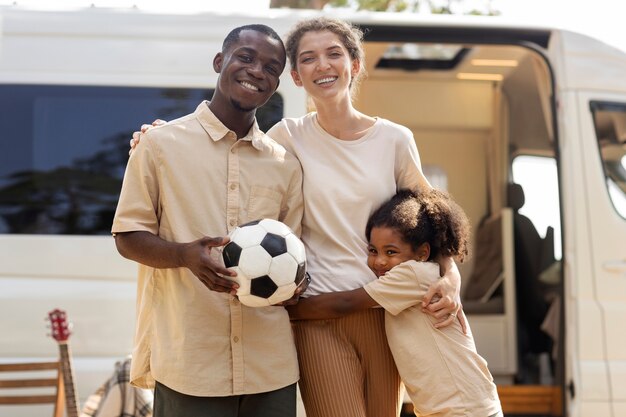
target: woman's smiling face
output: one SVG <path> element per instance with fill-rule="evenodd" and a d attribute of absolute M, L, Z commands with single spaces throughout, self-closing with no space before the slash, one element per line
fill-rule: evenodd
<path fill-rule="evenodd" d="M 352 78 L 358 71 L 359 62 L 351 59 L 348 51 L 337 34 L 327 30 L 306 32 L 302 37 L 298 46 L 297 61 L 297 71 L 290 72 L 296 85 L 304 87 L 308 94 L 315 98 L 331 97 L 341 94 L 349 95 L 349 89 Z"/>

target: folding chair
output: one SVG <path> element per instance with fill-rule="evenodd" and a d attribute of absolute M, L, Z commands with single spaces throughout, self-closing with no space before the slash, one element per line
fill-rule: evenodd
<path fill-rule="evenodd" d="M 22 405 L 45 404 L 54 404 L 54 412 L 53 417 L 64 417 L 65 394 L 62 374 L 60 370 L 60 362 L 43 362 L 21 363 L 0 364 L 0 405 Z M 39 393 L 34 393 L 35 389 Z M 16 392 L 20 392 L 19 396 Z"/>

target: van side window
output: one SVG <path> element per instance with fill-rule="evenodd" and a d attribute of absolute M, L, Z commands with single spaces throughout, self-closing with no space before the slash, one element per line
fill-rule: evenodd
<path fill-rule="evenodd" d="M 132 132 L 138 129 L 141 123 L 149 123 L 157 118 L 171 120 L 192 112 L 202 100 L 211 99 L 213 89 L 152 88 L 44 85 L 0 85 L 0 119 L 0 130 L 2 137 L 0 144 L 0 234 L 63 234 L 96 235 L 109 234 L 128 157 L 129 142 Z M 259 125 L 265 131 L 283 117 L 283 99 L 276 94 L 258 113 Z"/>
<path fill-rule="evenodd" d="M 626 103 L 596 102 L 591 102 L 591 106 L 599 152 L 602 162 L 609 196 L 616 210 L 622 217 L 626 219 Z"/>
<path fill-rule="evenodd" d="M 529 218 L 542 238 L 546 237 L 547 232 L 551 226 L 554 233 L 554 256 L 557 260 L 562 258 L 561 231 L 558 179 L 556 160 L 551 157 L 528 155 L 519 155 L 512 160 L 512 179 L 523 188 L 524 201 L 519 213 Z"/>
<path fill-rule="evenodd" d="M 447 191 L 448 187 L 448 177 L 447 173 L 442 166 L 434 164 L 422 164 L 422 170 L 424 175 L 431 185 L 432 187 L 440 190 Z"/>

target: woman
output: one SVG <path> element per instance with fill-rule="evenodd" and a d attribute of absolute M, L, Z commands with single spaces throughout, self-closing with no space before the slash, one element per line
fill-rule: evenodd
<path fill-rule="evenodd" d="M 304 172 L 303 190 L 305 203 L 302 238 L 307 248 L 308 270 L 313 278 L 306 295 L 356 289 L 376 278 L 363 261 L 367 255 L 367 242 L 363 233 L 369 215 L 400 188 L 426 189 L 431 187 L 422 173 L 418 152 L 410 130 L 384 119 L 365 115 L 354 108 L 351 98 L 364 69 L 361 31 L 343 21 L 325 18 L 315 18 L 298 23 L 287 36 L 286 45 L 293 81 L 306 90 L 316 109 L 302 118 L 282 120 L 267 133 L 299 158 Z M 365 416 L 371 417 L 398 416 L 400 381 L 384 334 L 384 309 L 372 309 L 331 320 L 294 321 L 294 331 L 301 372 L 300 389 L 308 417 Z M 454 320 L 454 307 L 441 309 L 438 305 L 433 308 L 435 318 L 446 318 L 445 326 Z M 451 259 L 447 269 L 455 268 Z"/>
<path fill-rule="evenodd" d="M 345 22 L 327 18 L 315 18 L 298 23 L 287 37 L 286 46 L 294 82 L 305 89 L 317 110 L 298 119 L 283 119 L 267 133 L 299 158 L 303 168 L 305 212 L 302 228 L 302 239 L 306 244 L 308 269 L 313 279 L 305 295 L 356 289 L 376 278 L 363 261 L 367 256 L 367 243 L 364 232 L 369 215 L 400 188 L 425 189 L 431 186 L 422 174 L 418 152 L 411 131 L 387 120 L 366 115 L 353 108 L 351 97 L 363 72 L 362 31 Z M 383 309 L 375 308 L 332 320 L 294 321 L 294 332 L 301 372 L 300 389 L 308 417 L 398 417 L 400 404 L 400 379 L 386 341 Z M 432 286 L 423 301 L 427 312 L 439 320 L 437 327 L 445 326 L 455 321 L 457 310 L 463 329 L 465 324 L 459 300 L 460 277 L 453 261 L 449 258 L 443 269 L 447 273 L 437 284 Z M 138 143 L 139 133 L 135 132 L 131 145 Z M 441 296 L 440 300 L 430 304 L 436 294 Z"/>
<path fill-rule="evenodd" d="M 438 262 L 439 256 L 453 256 L 461 262 L 467 254 L 470 234 L 469 220 L 461 208 L 444 192 L 432 189 L 417 193 L 412 190 L 401 190 L 374 212 L 367 223 L 365 234 L 369 241 L 367 265 L 379 279 L 370 282 L 364 287 L 349 291 L 336 291 L 305 298 L 287 308 L 292 319 L 323 319 L 334 318 L 371 308 L 379 305 L 386 310 L 385 325 L 390 347 L 397 367 L 418 416 L 445 417 L 459 416 L 472 417 L 503 417 L 496 387 L 484 359 L 478 355 L 472 335 L 463 333 L 459 322 L 440 330 L 432 328 L 432 319 L 414 307 L 422 298 L 429 285 L 439 280 L 440 274 Z"/>

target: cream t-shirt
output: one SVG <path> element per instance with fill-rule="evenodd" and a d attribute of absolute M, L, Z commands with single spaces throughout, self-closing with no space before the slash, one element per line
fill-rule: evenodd
<path fill-rule="evenodd" d="M 302 225 L 302 236 L 307 252 L 307 267 L 312 279 L 306 295 L 315 295 L 323 293 L 357 289 L 376 278 L 366 265 L 367 243 L 365 236 L 365 227 L 370 214 L 385 201 L 393 196 L 399 188 L 430 187 L 422 173 L 418 151 L 411 130 L 385 119 L 378 118 L 373 126 L 359 139 L 348 141 L 336 138 L 323 130 L 317 121 L 317 114 L 313 112 L 297 119 L 284 119 L 267 132 L 269 136 L 284 146 L 299 159 L 303 170 L 304 215 Z"/>
<path fill-rule="evenodd" d="M 378 279 L 363 287 L 371 297 L 386 310 L 385 323 L 388 342 L 402 380 L 412 401 L 417 416 L 484 417 L 492 415 L 501 410 L 496 387 L 485 360 L 478 354 L 468 324 L 468 334 L 464 334 L 458 321 L 442 329 L 434 329 L 433 324 L 437 319 L 422 312 L 420 302 L 430 285 L 439 278 L 439 265 L 429 262 L 408 261 L 397 266 Z"/>

